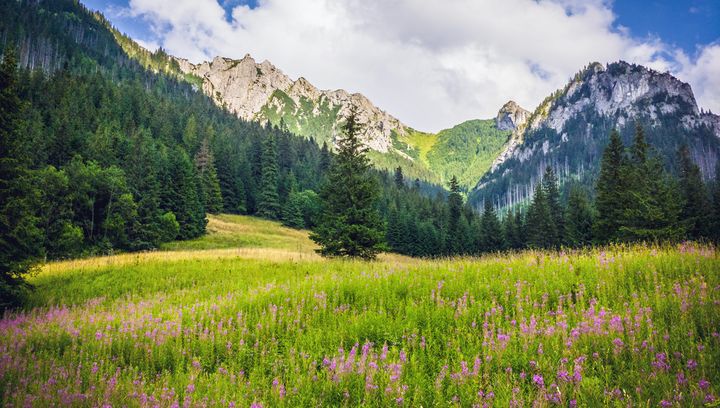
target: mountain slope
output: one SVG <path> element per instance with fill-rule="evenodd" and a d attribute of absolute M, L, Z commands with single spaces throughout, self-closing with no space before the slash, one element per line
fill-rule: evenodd
<path fill-rule="evenodd" d="M 636 122 L 645 126 L 648 142 L 657 149 L 657 153 L 672 167 L 679 147 L 685 143 L 690 147 L 693 157 L 708 178 L 712 175 L 720 153 L 720 117 L 699 110 L 690 86 L 667 73 L 660 73 L 639 65 L 617 62 L 606 66 L 594 63 L 576 75 L 567 85 L 544 100 L 518 129 L 493 164 L 491 171 L 483 176 L 471 195 L 471 201 L 476 204 L 485 199 L 492 199 L 498 206 L 513 205 L 529 197 L 544 168 L 549 165 L 555 168 L 562 181 L 578 180 L 590 187 L 599 168 L 599 161 L 611 130 L 617 127 L 626 143 L 630 142 Z"/>
<path fill-rule="evenodd" d="M 293 80 L 268 61 L 257 63 L 249 54 L 239 60 L 219 57 L 197 65 L 176 57 L 180 70 L 191 78 L 201 78 L 204 93 L 242 119 L 280 126 L 299 136 L 310 138 L 333 146 L 341 134 L 343 119 L 352 105 L 358 107 L 361 121 L 366 127 L 361 139 L 369 149 L 372 162 L 380 168 L 391 169 L 400 166 L 407 176 L 445 183 L 455 174 L 464 186 L 471 188 L 486 171 L 512 131 L 507 123 L 500 124 L 506 128 L 499 129 L 497 120 L 469 121 L 436 134 L 421 132 L 413 129 L 374 105 L 363 95 L 342 90 L 319 90 L 303 77 Z"/>

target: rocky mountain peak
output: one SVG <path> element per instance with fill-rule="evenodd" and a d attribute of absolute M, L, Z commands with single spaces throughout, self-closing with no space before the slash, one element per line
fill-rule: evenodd
<path fill-rule="evenodd" d="M 567 121 L 581 112 L 590 109 L 600 116 L 616 118 L 619 126 L 640 117 L 648 118 L 651 124 L 663 115 L 676 114 L 681 117 L 698 117 L 699 111 L 691 87 L 668 73 L 661 73 L 646 67 L 628 63 L 623 60 L 603 66 L 597 63 L 591 64 L 577 75 L 566 87 L 542 104 L 533 115 L 534 119 L 529 128 L 536 129 L 545 125 L 561 133 Z"/>
<path fill-rule="evenodd" d="M 333 141 L 340 132 L 339 125 L 352 104 L 358 107 L 359 120 L 365 124 L 365 134 L 361 136 L 365 144 L 371 149 L 383 153 L 393 150 L 393 134 L 402 135 L 407 133 L 407 127 L 397 119 L 373 105 L 366 97 L 360 94 L 351 94 L 344 90 L 319 90 L 302 76 L 294 81 L 266 60 L 259 64 L 247 53 L 242 59 L 238 60 L 218 56 L 211 61 L 195 65 L 186 60 L 176 59 L 183 73 L 196 75 L 203 79 L 203 92 L 214 100 L 218 105 L 226 107 L 244 120 L 266 122 L 287 113 L 298 121 L 293 130 L 303 136 L 310 136 Z M 310 123 L 314 121 L 323 123 L 323 128 L 319 129 Z"/>
<path fill-rule="evenodd" d="M 526 122 L 530 114 L 530 112 L 519 106 L 516 102 L 511 100 L 506 103 L 499 111 L 495 120 L 496 126 L 499 130 L 510 131 L 514 131 Z"/>

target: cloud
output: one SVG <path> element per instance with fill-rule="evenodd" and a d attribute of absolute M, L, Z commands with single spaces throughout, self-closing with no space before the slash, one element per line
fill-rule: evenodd
<path fill-rule="evenodd" d="M 625 28 L 614 26 L 615 18 L 608 0 L 261 0 L 253 8 L 241 1 L 228 12 L 215 0 L 130 0 L 129 13 L 150 23 L 159 43 L 171 53 L 198 62 L 219 55 L 238 58 L 249 52 L 259 61 L 267 59 L 293 78 L 303 76 L 319 87 L 329 89 L 341 88 L 365 94 L 377 105 L 416 129 L 436 131 L 468 119 L 493 117 L 504 102 L 511 98 L 531 110 L 547 95 L 564 84 L 572 75 L 590 62 L 610 62 L 622 59 L 673 72 L 691 83 L 704 107 L 720 112 L 719 90 L 720 49 L 718 45 L 705 46 L 695 59 L 655 38 L 633 39 Z"/>

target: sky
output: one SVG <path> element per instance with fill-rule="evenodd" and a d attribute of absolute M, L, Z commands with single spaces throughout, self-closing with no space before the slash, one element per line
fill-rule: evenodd
<path fill-rule="evenodd" d="M 101 11 L 115 26 L 151 50 L 161 46 L 171 54 L 199 63 L 219 55 L 238 59 L 249 53 L 259 62 L 268 60 L 292 78 L 304 77 L 321 89 L 344 89 L 366 95 L 372 102 L 415 129 L 435 132 L 469 119 L 494 117 L 503 104 L 511 99 L 531 111 L 548 95 L 565 84 L 571 76 L 593 61 L 607 63 L 622 60 L 642 64 L 662 72 L 669 72 L 691 84 L 700 107 L 720 114 L 720 0 L 290 0 L 82 0 L 89 8 Z"/>

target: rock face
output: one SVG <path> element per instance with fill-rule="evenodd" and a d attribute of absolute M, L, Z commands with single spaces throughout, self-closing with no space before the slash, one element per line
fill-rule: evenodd
<path fill-rule="evenodd" d="M 393 147 L 393 137 L 406 135 L 409 129 L 397 119 L 373 105 L 366 97 L 360 94 L 351 94 L 343 90 L 319 90 L 302 77 L 294 81 L 277 68 L 267 61 L 257 64 L 249 54 L 240 60 L 217 57 L 211 61 L 195 65 L 183 59 L 177 59 L 183 73 L 193 74 L 203 79 L 203 91 L 219 105 L 224 106 L 239 117 L 248 121 L 270 122 L 275 125 L 282 123 L 298 135 L 315 138 L 321 143 L 325 141 L 333 143 L 341 136 L 341 124 L 351 106 L 357 106 L 360 122 L 365 125 L 365 133 L 360 137 L 369 148 L 381 153 L 395 152 L 406 157 L 411 158 Z"/>
<path fill-rule="evenodd" d="M 497 129 L 505 131 L 514 131 L 525 124 L 530 115 L 530 112 L 522 108 L 515 102 L 511 100 L 502 107 L 498 113 L 495 120 Z"/>
<path fill-rule="evenodd" d="M 671 75 L 621 61 L 605 66 L 595 62 L 580 72 L 563 88 L 550 95 L 529 115 L 520 115 L 520 120 L 515 120 L 511 112 L 517 112 L 511 102 L 502 108 L 497 118 L 498 127 L 513 128 L 513 135 L 489 171 L 482 178 L 471 195 L 472 202 L 491 199 L 500 206 L 513 205 L 528 198 L 547 165 L 554 167 L 561 180 L 577 180 L 590 187 L 611 130 L 616 127 L 629 144 L 636 122 L 643 125 L 648 139 L 669 166 L 673 165 L 677 149 L 682 143 L 689 146 L 696 162 L 707 177 L 712 175 L 720 154 L 720 116 L 699 112 L 691 87 Z"/>

